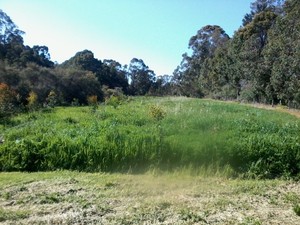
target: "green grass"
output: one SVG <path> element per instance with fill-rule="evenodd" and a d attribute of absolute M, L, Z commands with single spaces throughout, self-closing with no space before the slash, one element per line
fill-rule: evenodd
<path fill-rule="evenodd" d="M 25 211 L 9 211 L 2 208 L 0 208 L 0 222 L 3 222 L 9 220 L 15 221 L 21 219 L 23 219 L 29 217 L 29 212 Z"/>
<path fill-rule="evenodd" d="M 142 97 L 132 99 L 116 107 L 102 105 L 95 111 L 87 107 L 59 107 L 46 112 L 35 112 L 28 114 L 22 114 L 1 125 L 0 135 L 4 136 L 5 142 L 0 145 L 0 171 L 47 171 L 64 169 L 91 172 L 122 172 L 169 171 L 188 170 L 192 173 L 222 174 L 226 176 L 241 176 L 257 178 L 297 177 L 300 171 L 300 127 L 299 120 L 288 114 L 241 105 L 234 103 L 226 103 L 217 101 L 185 98 L 149 98 Z"/>

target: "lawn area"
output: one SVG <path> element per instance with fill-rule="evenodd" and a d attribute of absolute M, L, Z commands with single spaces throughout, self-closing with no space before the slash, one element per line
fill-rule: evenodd
<path fill-rule="evenodd" d="M 272 180 L 254 180 L 228 179 L 218 176 L 211 177 L 203 176 L 192 176 L 182 171 L 178 172 L 161 174 L 149 173 L 141 175 L 96 173 L 85 173 L 65 171 L 55 172 L 23 173 L 0 173 L 0 224 L 171 224 L 288 224 L 300 224 L 299 212 L 296 208 L 300 203 L 300 184 L 294 181 Z"/>

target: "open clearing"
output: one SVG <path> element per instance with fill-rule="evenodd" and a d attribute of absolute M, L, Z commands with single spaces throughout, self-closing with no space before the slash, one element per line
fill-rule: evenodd
<path fill-rule="evenodd" d="M 300 185 L 299 180 L 300 162 L 300 120 L 281 110 L 266 110 L 234 103 L 230 104 L 218 101 L 181 98 L 146 98 L 140 97 L 131 99 L 116 106 L 102 105 L 95 109 L 84 107 L 60 107 L 45 111 L 39 111 L 17 115 L 4 123 L 0 124 L 1 136 L 4 140 L 0 147 L 0 224 L 167 224 L 254 224 L 300 224 Z M 28 173 L 7 171 L 33 171 Z"/>
<path fill-rule="evenodd" d="M 0 173 L 0 224 L 7 224 L 300 224 L 300 217 L 295 213 L 294 206 L 300 203 L 300 184 L 294 181 L 272 180 L 234 180 L 217 177 L 192 176 L 182 173 L 162 174 L 126 175 L 118 174 L 84 173 L 61 171 L 63 172 L 29 173 Z"/>

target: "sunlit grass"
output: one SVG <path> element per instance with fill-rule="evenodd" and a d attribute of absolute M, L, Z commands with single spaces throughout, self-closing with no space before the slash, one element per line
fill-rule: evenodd
<path fill-rule="evenodd" d="M 176 97 L 155 98 L 141 97 L 124 101 L 120 106 L 116 107 L 102 105 L 95 111 L 88 107 L 58 107 L 52 110 L 34 112 L 27 114 L 22 114 L 11 119 L 9 123 L 4 126 L 3 131 L 5 142 L 0 145 L 0 170 L 5 171 L 39 171 L 65 169 L 84 171 L 128 172 L 133 173 L 151 171 L 169 171 L 188 170 L 194 174 L 222 174 L 226 176 L 266 177 L 268 178 L 297 176 L 300 169 L 299 161 L 300 155 L 299 120 L 288 114 L 241 105 L 237 103 L 227 103 L 216 101 Z M 158 120 L 152 113 L 162 112 Z"/>
<path fill-rule="evenodd" d="M 198 175 L 190 174 L 190 170 L 177 170 L 179 171 L 155 173 L 151 171 L 145 174 L 136 175 L 115 173 L 111 174 L 105 173 L 90 173 L 71 171 L 63 171 L 28 173 L 15 172 L 11 173 L 0 172 L 0 223 L 9 224 L 131 224 L 194 224 L 200 222 L 211 224 L 253 224 L 248 221 L 259 221 L 272 224 L 295 224 L 299 219 L 298 215 L 299 197 L 299 187 L 296 182 L 287 181 L 275 179 L 271 180 L 256 180 L 230 179 L 220 176 L 205 177 Z"/>

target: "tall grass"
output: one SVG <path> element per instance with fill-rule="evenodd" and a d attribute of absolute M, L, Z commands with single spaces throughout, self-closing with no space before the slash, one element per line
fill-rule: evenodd
<path fill-rule="evenodd" d="M 84 171 L 98 171 L 141 172 L 152 169 L 161 170 L 175 170 L 187 168 L 196 171 L 200 168 L 208 168 L 210 172 L 224 170 L 252 177 L 265 177 L 269 178 L 281 176 L 289 177 L 296 176 L 300 170 L 300 151 L 299 120 L 292 116 L 286 114 L 229 103 L 206 100 L 182 98 L 136 98 L 131 101 L 122 104 L 117 107 L 107 106 L 100 106 L 95 111 L 87 107 L 79 107 L 57 108 L 50 112 L 35 112 L 28 114 L 23 114 L 13 118 L 11 123 L 4 125 L 2 133 L 5 139 L 4 143 L 0 145 L 0 171 L 39 171 L 65 169 Z M 155 114 L 164 112 L 162 117 L 151 116 L 155 108 Z"/>

